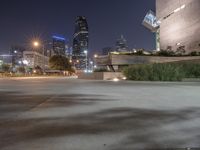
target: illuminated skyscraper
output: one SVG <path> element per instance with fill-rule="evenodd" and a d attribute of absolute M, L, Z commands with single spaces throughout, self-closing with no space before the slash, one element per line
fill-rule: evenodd
<path fill-rule="evenodd" d="M 120 39 L 117 40 L 116 45 L 116 51 L 121 52 L 127 52 L 128 50 L 127 42 L 123 35 L 121 35 Z"/>
<path fill-rule="evenodd" d="M 56 36 L 54 36 L 52 37 L 53 41 L 53 54 L 50 55 L 61 55 L 65 56 L 65 38 L 60 37 Z"/>
<path fill-rule="evenodd" d="M 79 60 L 79 66 L 77 63 L 77 67 L 80 69 L 84 68 L 84 66 L 86 62 L 86 56 L 88 52 L 89 39 L 88 38 L 88 24 L 86 18 L 83 16 L 78 16 L 76 19 L 75 26 L 75 30 L 73 42 L 73 58 L 75 61 Z M 87 53 L 84 52 L 88 51 L 87 52 Z"/>

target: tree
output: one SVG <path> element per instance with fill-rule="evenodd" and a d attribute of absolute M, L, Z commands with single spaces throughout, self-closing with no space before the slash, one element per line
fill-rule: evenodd
<path fill-rule="evenodd" d="M 21 67 L 18 68 L 18 71 L 21 73 L 25 73 L 25 68 L 21 66 Z"/>
<path fill-rule="evenodd" d="M 158 52 L 157 51 L 157 55 L 160 56 L 165 56 L 167 57 L 171 56 L 175 56 L 175 52 L 170 50 L 162 50 Z"/>
<path fill-rule="evenodd" d="M 140 55 L 140 56 L 144 54 L 144 49 L 139 49 L 138 51 L 137 49 L 136 55 Z"/>
<path fill-rule="evenodd" d="M 63 71 L 69 71 L 73 70 L 71 68 L 71 63 L 70 65 L 69 59 L 64 56 L 60 55 L 55 55 L 51 57 L 49 61 L 49 65 L 51 69 L 53 69 Z"/>
<path fill-rule="evenodd" d="M 190 54 L 190 56 L 198 56 L 198 53 L 196 51 L 192 51 Z"/>
<path fill-rule="evenodd" d="M 167 51 L 172 51 L 172 46 L 167 46 Z"/>
<path fill-rule="evenodd" d="M 10 69 L 10 65 L 6 64 L 3 64 L 2 66 L 2 70 L 7 73 L 8 73 Z"/>
<path fill-rule="evenodd" d="M 34 66 L 34 74 L 39 74 L 39 75 L 43 74 L 43 71 L 41 67 L 40 66 L 36 66 L 35 68 Z"/>
<path fill-rule="evenodd" d="M 186 50 L 185 52 L 185 46 L 181 46 L 179 47 L 178 47 L 176 51 L 176 55 L 182 56 L 181 55 L 185 54 Z"/>

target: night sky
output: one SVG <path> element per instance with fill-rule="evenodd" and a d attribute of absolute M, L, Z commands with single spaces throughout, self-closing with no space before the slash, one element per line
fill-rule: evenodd
<path fill-rule="evenodd" d="M 122 33 L 127 40 L 129 48 L 136 48 L 155 49 L 155 39 L 153 34 L 142 26 L 141 23 L 145 15 L 149 9 L 155 10 L 155 0 L 0 0 L 0 53 L 7 53 L 11 45 L 27 45 L 34 37 L 38 37 L 43 40 L 51 40 L 51 35 L 57 35 L 62 36 L 68 39 L 70 44 L 72 45 L 71 41 L 73 37 L 75 20 L 76 16 L 81 15 L 86 16 L 89 24 L 89 51 L 95 52 L 96 51 L 101 51 L 102 48 L 109 46 L 114 46 L 117 39 L 118 39 Z"/>

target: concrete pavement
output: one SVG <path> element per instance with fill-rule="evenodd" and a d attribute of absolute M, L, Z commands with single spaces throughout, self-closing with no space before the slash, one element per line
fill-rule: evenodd
<path fill-rule="evenodd" d="M 0 79 L 0 149 L 3 150 L 88 150 L 124 150 L 158 148 L 172 148 L 195 147 L 200 147 L 199 141 L 200 137 L 200 83 L 184 82 L 175 83 L 147 82 L 133 82 L 125 81 L 121 82 L 101 81 L 95 81 L 61 78 L 48 78 L 44 79 L 28 79 L 24 80 L 12 79 Z"/>

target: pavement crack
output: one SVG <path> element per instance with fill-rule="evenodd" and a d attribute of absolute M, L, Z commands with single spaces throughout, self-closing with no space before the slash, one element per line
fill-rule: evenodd
<path fill-rule="evenodd" d="M 47 103 L 58 97 L 58 95 L 53 95 L 55 96 L 52 96 L 44 100 L 44 101 L 39 104 L 35 106 L 28 110 L 30 111 L 34 111 L 42 107 Z"/>

